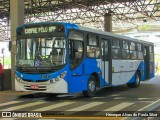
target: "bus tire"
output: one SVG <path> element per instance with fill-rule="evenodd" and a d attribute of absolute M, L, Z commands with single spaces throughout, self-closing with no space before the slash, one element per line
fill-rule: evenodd
<path fill-rule="evenodd" d="M 86 97 L 94 97 L 96 93 L 96 86 L 97 88 L 96 80 L 94 76 L 90 76 L 87 84 L 87 90 L 85 91 L 83 91 L 83 95 Z"/>
<path fill-rule="evenodd" d="M 134 83 L 130 83 L 126 85 L 130 88 L 138 88 L 140 85 L 140 76 L 139 72 L 136 72 L 135 78 L 135 82 Z"/>

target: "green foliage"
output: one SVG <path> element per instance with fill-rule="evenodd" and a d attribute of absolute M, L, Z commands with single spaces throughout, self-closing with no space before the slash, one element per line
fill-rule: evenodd
<path fill-rule="evenodd" d="M 160 10 L 160 3 L 157 3 L 155 8 L 156 10 Z"/>
<path fill-rule="evenodd" d="M 149 25 L 140 25 L 139 27 L 138 25 L 138 30 L 142 31 L 146 31 L 150 29 Z"/>
<path fill-rule="evenodd" d="M 158 54 L 153 55 L 155 56 L 155 63 L 159 63 L 160 61 L 160 53 Z"/>
<path fill-rule="evenodd" d="M 7 66 L 11 66 L 11 59 L 12 58 L 6 57 L 4 59 L 4 65 Z M 3 64 L 3 58 L 1 57 L 0 56 L 1 64 Z"/>

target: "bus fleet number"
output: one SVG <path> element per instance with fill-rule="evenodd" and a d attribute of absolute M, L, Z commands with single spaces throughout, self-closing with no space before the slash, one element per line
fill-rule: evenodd
<path fill-rule="evenodd" d="M 44 79 L 50 78 L 50 75 L 41 75 L 41 78 Z"/>

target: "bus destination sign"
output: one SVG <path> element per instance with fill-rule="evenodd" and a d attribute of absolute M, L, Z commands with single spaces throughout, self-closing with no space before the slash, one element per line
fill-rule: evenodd
<path fill-rule="evenodd" d="M 61 25 L 34 25 L 30 26 L 25 26 L 18 29 L 17 34 L 19 35 L 23 35 L 38 34 L 53 33 L 54 32 L 64 32 L 64 27 Z"/>
<path fill-rule="evenodd" d="M 47 27 L 45 26 L 41 26 L 41 27 L 27 28 L 24 29 L 24 33 L 27 34 L 31 34 L 42 33 L 55 32 L 56 30 L 56 26 L 51 26 Z"/>

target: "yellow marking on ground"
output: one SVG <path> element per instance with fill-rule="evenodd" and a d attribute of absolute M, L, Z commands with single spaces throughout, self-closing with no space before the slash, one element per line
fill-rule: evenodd
<path fill-rule="evenodd" d="M 61 119 L 59 118 L 66 120 L 73 120 L 71 119 L 76 120 L 74 119 L 83 120 L 123 120 L 124 117 L 107 117 L 103 116 L 105 117 L 95 116 L 91 115 L 89 118 L 89 116 L 85 117 L 87 116 L 54 116 L 46 117 L 42 117 L 42 119 L 46 118 L 47 119 L 52 119 L 50 118 L 57 119 L 55 118 Z"/>
<path fill-rule="evenodd" d="M 0 120 L 16 120 L 18 118 L 1 118 Z"/>

